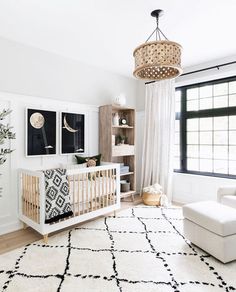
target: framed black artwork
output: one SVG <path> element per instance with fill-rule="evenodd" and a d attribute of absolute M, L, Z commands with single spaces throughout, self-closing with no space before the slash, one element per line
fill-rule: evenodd
<path fill-rule="evenodd" d="M 56 111 L 51 111 L 35 109 L 26 109 L 26 131 L 27 135 L 26 140 L 26 155 L 29 156 L 54 155 L 56 154 Z"/>
<path fill-rule="evenodd" d="M 84 153 L 85 151 L 85 114 L 71 113 L 65 112 L 61 112 L 61 154 L 80 153 Z"/>

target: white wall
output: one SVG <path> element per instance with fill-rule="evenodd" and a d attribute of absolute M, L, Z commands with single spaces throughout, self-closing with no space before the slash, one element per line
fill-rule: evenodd
<path fill-rule="evenodd" d="M 123 92 L 127 95 L 127 105 L 135 107 L 136 101 L 136 80 L 106 71 L 96 67 L 89 66 L 80 62 L 38 49 L 20 44 L 0 37 L 0 91 L 27 95 L 45 97 L 88 104 L 99 105 L 111 103 L 113 97 Z"/>

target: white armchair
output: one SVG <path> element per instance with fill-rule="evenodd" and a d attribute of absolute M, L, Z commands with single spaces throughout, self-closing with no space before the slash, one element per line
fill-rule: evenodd
<path fill-rule="evenodd" d="M 222 187 L 218 189 L 217 196 L 217 200 L 218 202 L 231 207 L 236 208 L 236 186 L 229 186 L 227 187 Z"/>

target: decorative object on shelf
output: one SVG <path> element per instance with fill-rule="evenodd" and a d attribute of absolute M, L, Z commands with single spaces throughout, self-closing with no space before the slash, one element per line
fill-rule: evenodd
<path fill-rule="evenodd" d="M 119 94 L 117 97 L 115 97 L 113 101 L 114 105 L 123 106 L 127 105 L 126 104 L 126 97 L 124 93 Z"/>
<path fill-rule="evenodd" d="M 120 163 L 120 174 L 130 173 L 129 172 L 129 166 L 128 165 L 124 165 L 124 163 Z"/>
<path fill-rule="evenodd" d="M 61 115 L 61 154 L 78 153 L 84 153 L 85 151 L 85 114 L 74 113 L 62 112 Z"/>
<path fill-rule="evenodd" d="M 120 120 L 120 124 L 123 126 L 128 126 L 127 122 L 127 118 L 126 117 L 122 117 Z"/>
<path fill-rule="evenodd" d="M 123 135 L 119 135 L 118 138 L 119 143 L 121 144 L 125 144 L 125 139 L 126 141 L 127 137 Z"/>
<path fill-rule="evenodd" d="M 1 122 L 0 123 L 0 145 L 2 145 L 8 140 L 16 139 L 15 138 L 15 133 L 12 132 L 13 127 L 12 127 L 8 124 L 6 125 Z M 2 148 L 5 146 L 2 146 L 0 152 L 0 165 L 4 164 L 5 163 L 7 158 L 6 156 L 12 152 L 15 151 L 9 148 Z M 5 109 L 1 112 L 0 113 L 0 121 L 3 121 L 12 111 L 9 109 L 5 110 Z"/>
<path fill-rule="evenodd" d="M 154 206 L 164 206 L 164 207 L 168 206 L 168 200 L 166 195 L 164 194 L 163 193 L 162 186 L 157 183 L 153 185 L 148 187 L 143 188 L 142 197 L 143 201 L 145 205 Z"/>
<path fill-rule="evenodd" d="M 117 112 L 113 114 L 113 126 L 119 126 L 119 123 L 120 117 L 118 112 Z"/>
<path fill-rule="evenodd" d="M 27 130 L 27 139 L 26 154 L 27 156 L 54 155 L 56 154 L 56 111 L 51 111 L 35 109 L 27 109 L 26 112 L 27 116 L 26 120 L 27 126 L 26 124 Z"/>
<path fill-rule="evenodd" d="M 130 190 L 130 182 L 126 180 L 121 180 L 120 182 L 121 188 L 121 192 L 129 192 Z"/>
<path fill-rule="evenodd" d="M 148 38 L 144 44 L 142 44 L 135 49 L 133 54 L 135 61 L 135 69 L 133 73 L 134 76 L 139 79 L 150 80 L 159 80 L 175 78 L 182 74 L 181 61 L 181 53 L 182 49 L 181 45 L 175 42 L 169 41 L 159 27 L 159 17 L 163 14 L 162 10 L 158 9 L 151 12 L 151 16 L 156 17 L 156 28 Z M 155 33 L 156 41 L 148 42 L 149 40 Z M 165 38 L 161 41 L 161 36 Z"/>

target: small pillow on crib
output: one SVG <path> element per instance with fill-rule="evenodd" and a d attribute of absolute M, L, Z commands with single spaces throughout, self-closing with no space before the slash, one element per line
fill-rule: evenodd
<path fill-rule="evenodd" d="M 101 154 L 97 155 L 89 157 L 84 157 L 76 155 L 75 156 L 77 161 L 77 165 L 78 164 L 88 163 L 86 162 L 90 160 L 95 160 L 96 162 L 96 166 L 100 166 L 101 160 Z"/>

